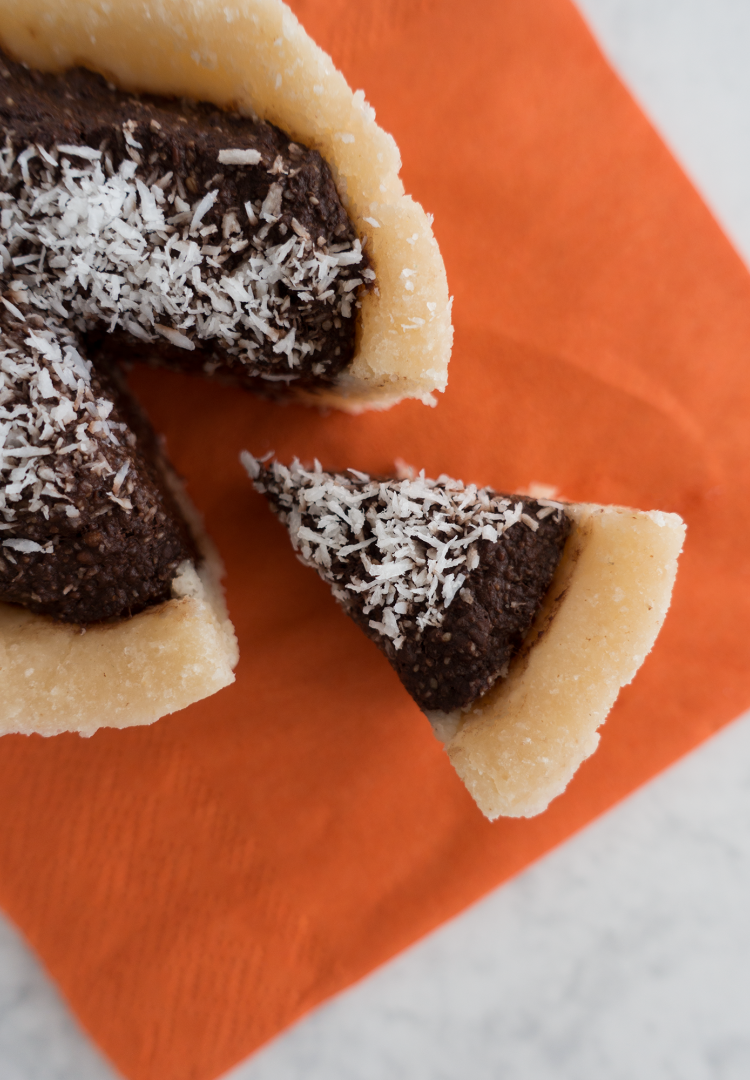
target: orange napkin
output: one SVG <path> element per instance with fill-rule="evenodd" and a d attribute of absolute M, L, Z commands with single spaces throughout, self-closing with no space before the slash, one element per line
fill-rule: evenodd
<path fill-rule="evenodd" d="M 568 0 L 413 0 L 297 0 L 295 8 L 310 31 L 370 100 L 403 149 L 405 186 L 433 213 L 455 298 L 456 343 L 448 391 L 435 410 L 411 402 L 381 414 L 350 417 L 270 404 L 193 378 L 142 370 L 132 379 L 227 561 L 229 602 L 243 655 L 234 687 L 150 728 L 51 739 L 6 737 L 0 747 L 0 902 L 38 952 L 86 1029 L 130 1080 L 211 1080 L 319 1002 L 373 968 L 545 852 L 740 713 L 750 702 L 750 568 L 748 534 L 750 479 L 750 278 L 676 164 L 610 70 Z M 384 472 L 396 458 L 512 492 L 534 481 L 556 485 L 566 497 L 680 512 L 690 526 L 672 611 L 656 648 L 603 729 L 601 748 L 547 813 L 536 819 L 487 823 L 476 810 L 423 719 L 380 654 L 342 614 L 321 582 L 295 560 L 285 533 L 247 482 L 236 458 L 243 447 Z"/>

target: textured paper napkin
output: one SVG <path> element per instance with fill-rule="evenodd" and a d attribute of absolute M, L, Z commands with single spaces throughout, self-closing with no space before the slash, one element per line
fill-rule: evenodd
<path fill-rule="evenodd" d="M 129 1080 L 211 1080 L 324 998 L 355 980 L 559 842 L 738 714 L 750 703 L 750 567 L 747 538 L 750 477 L 750 278 L 707 210 L 597 50 L 578 15 L 565 0 L 378 0 L 297 0 L 295 11 L 356 87 L 361 85 L 403 150 L 405 186 L 433 212 L 455 299 L 456 342 L 448 391 L 434 410 L 412 402 L 382 414 L 349 417 L 269 404 L 192 378 L 139 370 L 132 379 L 227 561 L 229 602 L 243 655 L 234 687 L 148 729 L 51 739 L 6 737 L 0 746 L 0 902 L 40 955 L 86 1029 Z M 284 532 L 249 486 L 236 459 L 242 447 L 382 471 L 396 458 L 510 491 L 535 481 L 556 485 L 566 497 L 677 511 L 688 519 L 689 533 L 672 610 L 656 648 L 604 727 L 601 748 L 543 817 L 488 824 L 475 809 L 421 716 L 380 654 L 342 614 L 321 582 L 295 560 Z"/>

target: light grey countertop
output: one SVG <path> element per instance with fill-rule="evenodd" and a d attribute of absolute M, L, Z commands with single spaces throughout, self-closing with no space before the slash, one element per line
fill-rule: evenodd
<path fill-rule="evenodd" d="M 750 1065 L 750 716 L 743 718 L 511 882 L 307 1018 L 230 1074 L 227 1080 L 559 1080 L 748 1080 Z M 748 264 L 750 251 L 750 0 L 577 0 L 604 49 L 682 163 Z M 39 965 L 8 923 L 0 919 L 0 1080 L 114 1080 L 115 1074 L 82 1034 Z"/>

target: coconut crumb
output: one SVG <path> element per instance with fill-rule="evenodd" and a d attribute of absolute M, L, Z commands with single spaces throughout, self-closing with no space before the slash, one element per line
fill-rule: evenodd
<path fill-rule="evenodd" d="M 265 494 L 289 531 L 292 543 L 302 561 L 316 569 L 345 607 L 353 594 L 360 594 L 364 601 L 363 614 L 373 613 L 369 627 L 390 640 L 398 651 L 412 626 L 419 632 L 429 626 L 439 626 L 457 593 L 469 604 L 474 597 L 465 584 L 469 573 L 479 564 L 477 541 L 495 541 L 512 527 L 536 531 L 539 523 L 524 508 L 524 503 L 443 475 L 436 480 L 426 478 L 424 471 L 405 470 L 400 479 L 374 480 L 367 474 L 351 468 L 346 476 L 325 472 L 317 461 L 312 470 L 304 468 L 296 458 L 290 466 L 242 452 L 241 459 L 258 492 Z M 562 506 L 550 512 L 564 513 Z"/>
<path fill-rule="evenodd" d="M 81 513 L 71 500 L 77 469 L 89 469 L 101 475 L 114 474 L 110 498 L 128 513 L 133 508 L 129 499 L 118 497 L 129 472 L 129 463 L 121 463 L 124 443 L 130 434 L 127 424 L 111 420 L 113 402 L 95 394 L 91 363 L 80 353 L 78 336 L 51 317 L 45 329 L 28 329 L 28 324 L 0 330 L 0 514 L 7 528 L 23 532 L 24 522 L 62 514 L 73 519 Z M 22 536 L 4 542 L 5 546 L 24 553 L 53 550 L 54 539 L 43 548 Z"/>
<path fill-rule="evenodd" d="M 281 215 L 283 183 L 273 182 L 264 201 L 244 205 L 248 224 L 253 232 L 244 237 L 237 214 L 225 215 L 217 242 L 204 243 L 219 227 L 203 225 L 216 200 L 218 187 L 190 203 L 179 176 L 153 173 L 147 185 L 138 174 L 138 143 L 133 137 L 135 121 L 125 121 L 123 130 L 132 160 L 123 161 L 116 173 L 100 149 L 64 144 L 43 152 L 36 146 L 16 147 L 9 138 L 0 154 L 1 209 L 0 254 L 5 279 L 11 275 L 25 302 L 45 317 L 58 316 L 83 331 L 95 321 L 105 323 L 108 331 L 124 330 L 145 343 L 163 337 L 179 348 L 193 350 L 198 342 L 213 343 L 246 366 L 248 376 L 290 383 L 301 377 L 301 361 L 323 350 L 326 323 L 355 315 L 357 291 L 365 279 L 355 271 L 364 258 L 360 241 L 321 245 L 294 219 L 292 234 L 281 243 L 269 242 L 268 231 Z M 218 153 L 221 164 L 255 166 L 261 162 L 258 150 L 227 149 Z M 241 263 L 225 275 L 222 263 L 242 250 L 248 252 Z M 23 318 L 13 293 L 3 304 L 17 318 Z M 321 376 L 334 358 L 321 358 L 317 370 Z"/>

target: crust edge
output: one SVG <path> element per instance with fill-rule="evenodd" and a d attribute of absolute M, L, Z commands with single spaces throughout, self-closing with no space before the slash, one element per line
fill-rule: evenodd
<path fill-rule="evenodd" d="M 599 731 L 623 686 L 631 682 L 653 645 L 667 614 L 686 529 L 679 515 L 580 504 L 566 507 L 576 523 L 544 607 L 506 679 L 473 704 L 467 713 L 431 715 L 430 720 L 453 765 L 482 812 L 492 821 L 499 816 L 528 817 L 541 813 L 564 790 L 581 763 L 595 751 L 599 741 Z"/>

